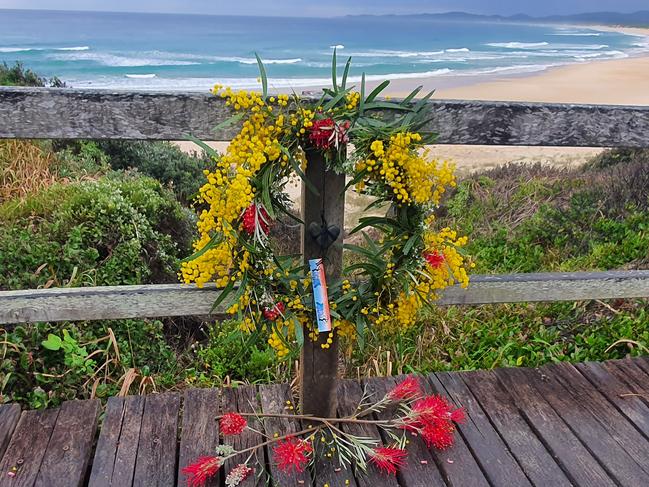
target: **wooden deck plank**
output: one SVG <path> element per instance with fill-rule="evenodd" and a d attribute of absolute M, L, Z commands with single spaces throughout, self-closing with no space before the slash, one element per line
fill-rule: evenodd
<path fill-rule="evenodd" d="M 408 461 L 406 465 L 398 471 L 398 479 L 401 486 L 408 487 L 415 487 L 446 486 L 447 482 L 445 481 L 436 456 L 427 447 L 421 438 L 409 434 L 409 443 L 405 446 L 408 453 Z M 371 394 L 370 401 L 377 401 L 384 397 L 387 392 L 396 384 L 398 379 L 392 378 L 372 378 L 364 381 L 368 393 Z M 388 418 L 392 416 L 393 410 L 388 408 L 383 413 L 376 415 L 379 418 Z M 384 435 L 383 440 L 388 440 Z M 426 381 L 422 380 L 422 384 Z"/>
<path fill-rule="evenodd" d="M 21 409 L 18 404 L 5 404 L 0 406 L 0 459 L 1 461 L 14 430 L 20 418 Z"/>
<path fill-rule="evenodd" d="M 356 381 L 350 380 L 340 380 L 338 383 L 338 396 L 339 400 L 338 409 L 338 417 L 349 416 L 355 413 L 363 395 L 363 391 L 360 384 Z M 398 487 L 398 483 L 396 477 L 392 476 L 387 476 L 379 471 L 373 464 L 369 464 L 367 472 L 363 472 L 358 469 L 354 468 L 354 476 L 358 487 L 375 487 L 379 485 L 387 487 Z M 353 424 L 348 423 L 340 425 L 343 431 L 356 436 L 375 439 L 381 442 L 381 436 L 378 428 L 372 425 L 366 424 Z"/>
<path fill-rule="evenodd" d="M 253 386 L 234 388 L 226 388 L 222 390 L 222 399 L 221 408 L 222 412 L 261 413 L 261 408 L 257 395 L 257 389 Z M 266 467 L 265 452 L 263 448 L 257 448 L 248 465 L 254 469 L 254 474 L 241 483 L 239 487 L 257 487 L 266 486 L 268 477 Z M 262 443 L 264 439 L 260 433 L 247 429 L 241 435 L 223 437 L 223 442 L 232 446 L 239 451 Z M 248 423 L 250 427 L 257 431 L 262 431 L 263 427 L 255 417 L 247 417 Z M 248 455 L 241 458 L 236 458 L 226 463 L 225 468 L 226 473 L 234 466 L 245 461 Z"/>
<path fill-rule="evenodd" d="M 507 486 L 514 485 L 522 487 L 532 485 L 516 460 L 511 454 L 507 446 L 495 430 L 479 403 L 457 373 L 439 372 L 428 376 L 437 392 L 448 398 L 458 407 L 463 407 L 467 415 L 466 421 L 458 425 L 458 429 L 492 485 L 497 486 Z"/>
<path fill-rule="evenodd" d="M 636 392 L 645 394 L 649 394 L 649 376 L 642 368 L 638 366 L 637 361 L 626 359 L 614 360 L 608 361 L 602 364 L 607 370 L 616 371 L 618 377 L 628 384 L 635 388 Z"/>
<path fill-rule="evenodd" d="M 451 373 L 460 377 L 480 404 L 501 437 L 507 444 L 512 454 L 534 485 L 541 486 L 568 487 L 572 485 L 569 479 L 517 408 L 512 398 L 503 387 L 494 373 L 490 371 L 474 371 L 470 372 Z"/>
<path fill-rule="evenodd" d="M 620 370 L 611 371 L 602 366 L 601 364 L 593 362 L 584 363 L 576 364 L 577 369 L 613 404 L 644 434 L 646 438 L 649 438 L 649 406 L 637 395 L 636 390 L 623 381 L 623 377 L 619 377 Z"/>
<path fill-rule="evenodd" d="M 91 457 L 101 404 L 99 400 L 87 400 L 83 401 L 68 401 L 62 405 L 35 483 L 34 487 L 58 487 L 81 486 L 86 480 L 88 467 Z"/>
<path fill-rule="evenodd" d="M 641 369 L 646 373 L 649 375 L 649 357 L 645 356 L 641 356 L 631 359 L 625 359 L 630 362 L 631 362 Z"/>
<path fill-rule="evenodd" d="M 58 409 L 24 411 L 22 414 L 0 464 L 0 487 L 32 487 L 36 479 L 60 410 Z M 15 466 L 15 476 L 10 478 L 9 474 Z"/>
<path fill-rule="evenodd" d="M 277 385 L 265 385 L 259 386 L 260 399 L 263 412 L 267 414 L 285 414 L 289 411 L 286 409 L 287 401 L 293 402 L 288 384 L 279 384 Z M 271 476 L 273 480 L 273 485 L 280 486 L 302 486 L 306 487 L 314 485 L 308 471 L 300 473 L 293 472 L 287 473 L 279 469 L 274 461 L 272 451 L 269 451 L 269 465 Z M 270 438 L 282 436 L 298 432 L 301 426 L 299 421 L 285 418 L 264 418 L 263 422 L 265 432 Z"/>
<path fill-rule="evenodd" d="M 598 391 L 592 385 L 573 365 L 566 363 L 547 365 L 541 369 L 543 373 L 553 376 L 557 382 L 561 383 L 578 404 L 591 413 L 592 417 L 599 421 L 602 427 L 643 470 L 645 474 L 649 474 L 649 444 L 644 436 Z M 577 420 L 582 424 L 586 423 L 581 414 Z"/>
<path fill-rule="evenodd" d="M 188 484 L 181 470 L 202 456 L 214 455 L 215 448 L 219 445 L 219 436 L 218 423 L 215 418 L 219 413 L 220 394 L 218 389 L 190 389 L 184 392 L 181 435 L 180 437 L 177 482 L 177 487 L 184 487 Z M 219 475 L 207 483 L 207 487 L 219 487 Z"/>
<path fill-rule="evenodd" d="M 141 426 L 145 400 L 145 396 L 130 396 L 125 398 L 109 398 L 108 403 L 106 417 L 99 437 L 89 483 L 89 487 L 128 486 L 132 484 L 138 450 Z"/>
<path fill-rule="evenodd" d="M 167 487 L 176 483 L 177 464 L 176 464 L 178 444 L 177 440 L 178 424 L 178 417 L 180 405 L 180 395 L 173 393 L 146 395 L 139 442 L 133 481 L 133 486 L 141 487 Z"/>
<path fill-rule="evenodd" d="M 560 464 L 571 480 L 575 485 L 586 486 L 615 486 L 616 484 L 583 444 L 573 433 L 559 415 L 545 399 L 543 395 L 530 383 L 527 371 L 521 369 L 510 368 L 506 369 L 498 369 L 494 371 L 505 389 L 510 393 L 516 404 L 536 434 L 552 455 Z"/>

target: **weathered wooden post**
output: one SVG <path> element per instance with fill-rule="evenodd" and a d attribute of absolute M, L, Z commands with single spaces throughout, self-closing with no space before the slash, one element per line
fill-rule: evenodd
<path fill-rule="evenodd" d="M 305 264 L 311 259 L 322 257 L 324 263 L 327 282 L 330 283 L 341 276 L 342 268 L 342 244 L 344 224 L 344 204 L 345 176 L 326 169 L 326 159 L 320 150 L 307 151 L 307 162 L 306 177 L 318 192 L 317 195 L 302 183 L 302 217 L 305 224 L 302 232 L 301 243 Z M 300 381 L 300 402 L 303 413 L 323 417 L 335 416 L 337 403 L 338 340 L 335 332 L 330 347 L 323 349 L 321 345 L 327 342 L 329 333 L 320 333 L 316 342 L 309 340 L 305 329 L 305 339 L 301 354 Z M 308 230 L 312 223 L 338 226 L 341 235 L 329 248 L 323 249 Z"/>

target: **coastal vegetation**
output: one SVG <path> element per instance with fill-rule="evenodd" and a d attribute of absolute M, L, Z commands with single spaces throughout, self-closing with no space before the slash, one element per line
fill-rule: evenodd
<path fill-rule="evenodd" d="M 85 286 L 176 282 L 180 259 L 188 255 L 196 221 L 193 197 L 202 182 L 203 154 L 186 155 L 169 143 L 26 141 L 0 141 L 0 290 L 61 286 Z M 478 273 L 531 272 L 646 268 L 649 261 L 649 201 L 647 194 L 649 152 L 612 150 L 579 168 L 563 169 L 540 165 L 510 165 L 465 176 L 444 200 L 439 220 L 471 236 L 466 251 L 475 257 Z M 279 360 L 268 344 L 250 345 L 239 332 L 239 323 L 166 318 L 157 320 L 119 320 L 73 323 L 40 323 L 0 327 L 0 402 L 19 402 L 33 408 L 53 406 L 66 399 L 184 388 L 188 385 L 214 386 L 226 383 L 288 381 L 295 375 L 295 354 Z M 460 308 L 439 308 L 421 312 L 415 324 L 406 331 L 383 330 L 367 333 L 361 346 L 345 347 L 341 365 L 347 377 L 508 366 L 534 366 L 553 361 L 601 360 L 649 352 L 649 307 L 644 299 L 603 302 L 501 305 Z"/>

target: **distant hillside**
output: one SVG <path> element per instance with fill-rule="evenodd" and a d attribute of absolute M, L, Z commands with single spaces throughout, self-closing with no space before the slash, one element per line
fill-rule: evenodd
<path fill-rule="evenodd" d="M 450 12 L 435 14 L 429 14 L 403 15 L 403 17 L 432 18 L 441 20 L 464 21 L 492 21 L 537 22 L 568 23 L 591 24 L 617 25 L 634 26 L 649 26 L 649 9 L 632 13 L 606 12 L 597 12 L 567 15 L 546 16 L 542 17 L 535 17 L 523 14 L 518 14 L 509 16 L 472 14 L 464 12 Z"/>

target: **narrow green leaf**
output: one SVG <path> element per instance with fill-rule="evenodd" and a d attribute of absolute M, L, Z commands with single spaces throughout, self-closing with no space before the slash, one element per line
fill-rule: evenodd
<path fill-rule="evenodd" d="M 365 101 L 365 74 L 364 72 L 362 73 L 361 86 L 360 96 L 359 107 L 359 116 L 363 114 Z"/>
<path fill-rule="evenodd" d="M 347 61 L 344 70 L 342 79 L 342 83 L 341 87 L 342 89 L 346 89 L 346 84 L 351 64 L 352 59 L 351 55 Z"/>
<path fill-rule="evenodd" d="M 216 236 L 212 237 L 208 243 L 202 248 L 191 255 L 181 260 L 181 263 L 189 262 L 196 259 L 202 255 L 206 252 L 222 242 L 223 238 L 222 234 L 217 234 Z"/>
<path fill-rule="evenodd" d="M 401 103 L 405 105 L 409 103 L 412 99 L 414 99 L 417 94 L 423 89 L 423 85 L 420 85 L 411 92 L 407 97 L 403 99 Z"/>
<path fill-rule="evenodd" d="M 334 50 L 332 58 L 332 71 L 331 69 L 332 77 L 332 85 L 335 93 L 339 92 L 338 91 L 337 78 L 337 50 L 335 47 Z"/>
<path fill-rule="evenodd" d="M 265 102 L 268 92 L 268 83 L 267 76 L 265 68 L 261 59 L 257 53 L 255 53 L 255 57 L 256 57 L 260 73 L 260 76 L 262 84 L 262 97 Z"/>
<path fill-rule="evenodd" d="M 385 88 L 390 84 L 390 80 L 386 80 L 381 83 L 368 95 L 366 100 L 366 104 L 371 103 Z"/>
<path fill-rule="evenodd" d="M 222 289 L 220 294 L 213 304 L 210 310 L 210 314 L 219 306 L 234 289 L 234 281 L 229 280 L 227 285 Z"/>
<path fill-rule="evenodd" d="M 420 235 L 421 234 L 417 233 L 412 236 L 409 239 L 406 243 L 403 248 L 403 254 L 408 255 L 413 247 L 417 242 L 420 238 Z"/>
<path fill-rule="evenodd" d="M 300 348 L 303 347 L 304 343 L 304 336 L 302 324 L 299 321 L 295 315 L 292 315 L 292 319 L 294 323 L 294 327 L 296 340 Z"/>
<path fill-rule="evenodd" d="M 241 112 L 236 114 L 222 122 L 216 125 L 212 130 L 214 132 L 231 126 L 239 122 L 245 115 L 245 113 Z"/>
<path fill-rule="evenodd" d="M 217 159 L 221 157 L 219 153 L 214 149 L 201 140 L 191 135 L 186 135 L 186 139 L 195 143 L 205 151 L 208 156 L 213 157 Z"/>
<path fill-rule="evenodd" d="M 265 171 L 262 179 L 263 183 L 262 194 L 262 198 L 265 208 L 269 215 L 270 219 L 275 219 L 275 214 L 271 198 L 270 191 L 271 182 L 273 174 L 272 165 L 267 165 L 267 169 Z"/>

